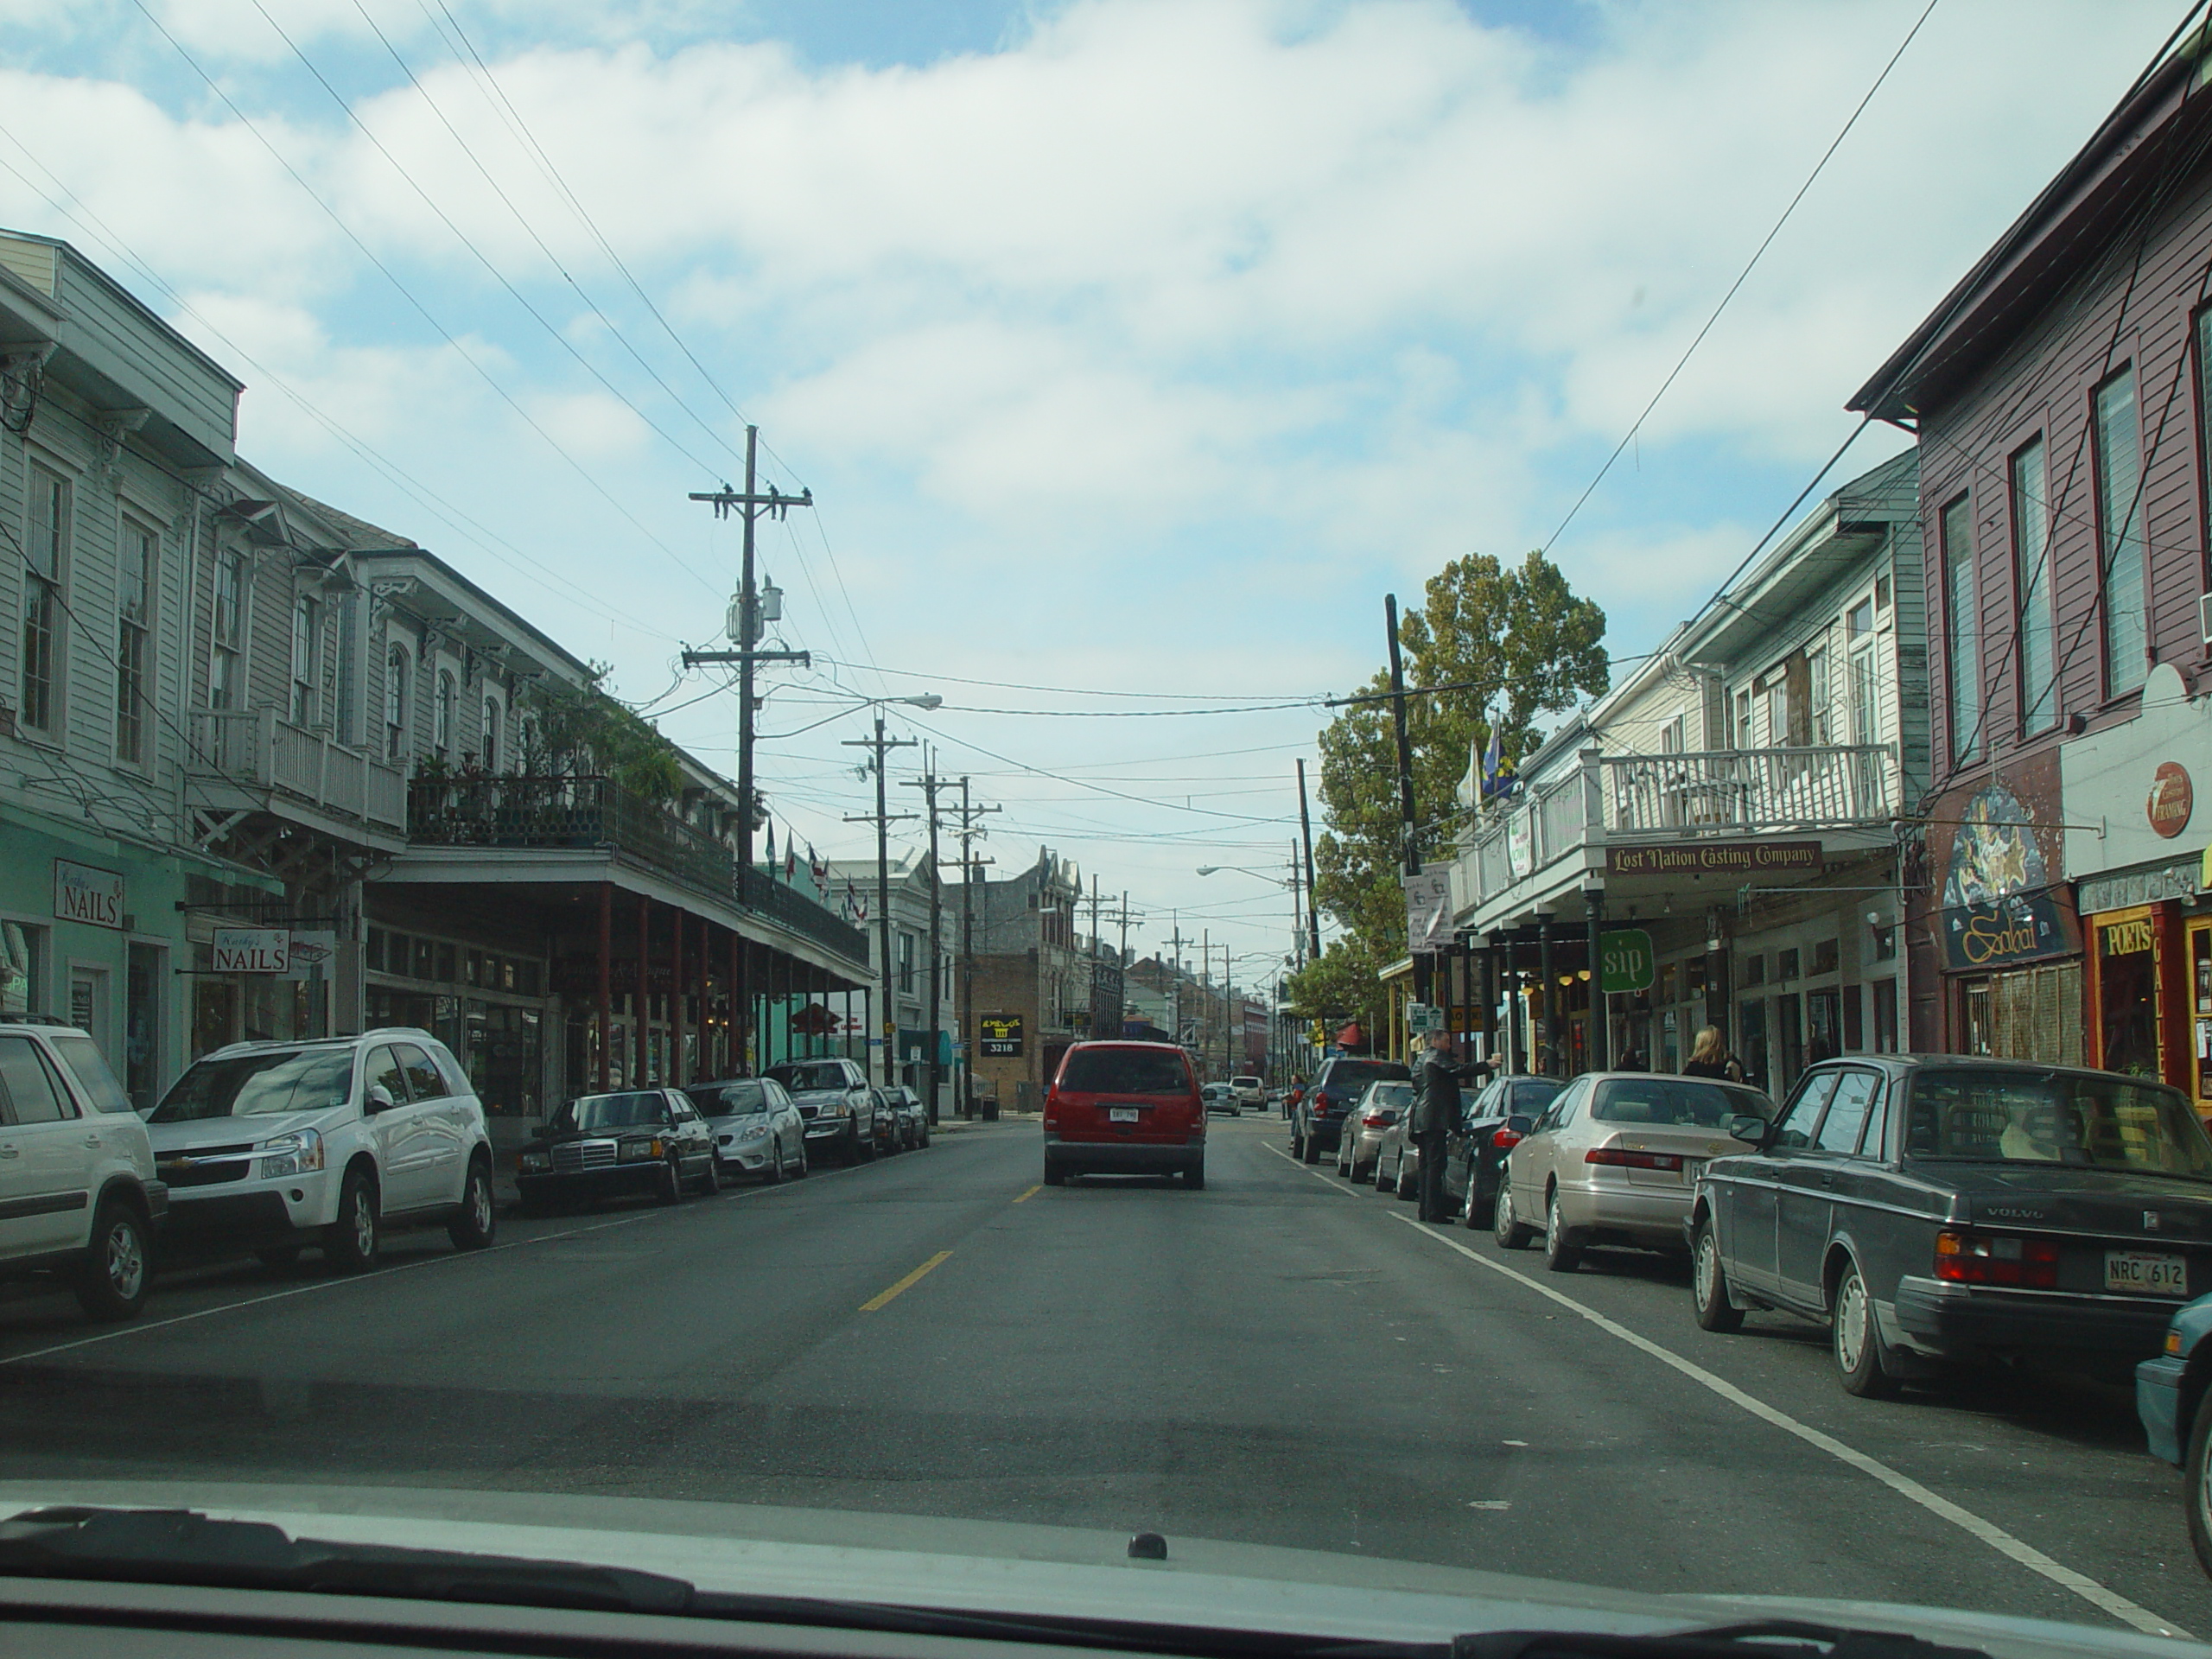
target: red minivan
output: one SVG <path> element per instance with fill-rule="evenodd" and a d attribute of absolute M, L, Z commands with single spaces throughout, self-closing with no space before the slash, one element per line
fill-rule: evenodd
<path fill-rule="evenodd" d="M 1180 1173 L 1187 1187 L 1204 1187 L 1206 1116 L 1198 1083 L 1185 1052 L 1173 1045 L 1133 1041 L 1098 1041 L 1075 1044 L 1067 1050 L 1044 1104 L 1044 1184 L 1060 1185 L 1071 1173 Z"/>

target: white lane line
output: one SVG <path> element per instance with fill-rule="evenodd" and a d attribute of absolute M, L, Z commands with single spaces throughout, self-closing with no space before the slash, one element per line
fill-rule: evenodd
<path fill-rule="evenodd" d="M 1269 1143 L 1263 1143 L 1267 1150 L 1274 1153 L 1301 1172 L 1320 1179 L 1328 1190 L 1342 1196 L 1356 1196 L 1356 1190 L 1338 1184 L 1319 1168 L 1307 1166 L 1282 1149 Z"/>
<path fill-rule="evenodd" d="M 397 1262 L 366 1274 L 332 1279 L 225 1303 L 161 1319 L 137 1321 L 111 1331 L 0 1357 L 0 1368 L 150 1332 L 225 1313 L 311 1294 L 371 1286 L 396 1274 L 433 1266 L 484 1260 L 503 1253 L 579 1237 L 654 1219 L 670 1219 L 702 1213 L 695 1209 L 649 1210 L 599 1223 L 495 1245 L 486 1250 L 429 1255 L 412 1262 Z M 753 1186 L 721 1195 L 736 1200 L 794 1189 L 789 1182 L 776 1187 Z M 809 1175 L 810 1181 L 857 1171 L 855 1167 Z"/>
<path fill-rule="evenodd" d="M 1756 1398 L 1726 1380 L 1531 1276 L 1485 1256 L 1413 1218 L 1397 1214 L 1393 1217 L 1485 1268 L 1533 1290 L 1753 1415 L 1880 1482 L 1902 1497 L 1966 1531 L 2003 1554 L 2139 1630 L 2164 1637 L 2190 1639 L 2187 1631 L 2046 1554 L 1996 1525 L 1873 1458 Z"/>

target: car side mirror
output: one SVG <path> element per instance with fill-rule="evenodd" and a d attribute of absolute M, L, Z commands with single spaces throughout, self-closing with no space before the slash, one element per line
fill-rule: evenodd
<path fill-rule="evenodd" d="M 1524 1137 L 1532 1132 L 1534 1120 L 1528 1115 L 1515 1115 L 1508 1117 L 1505 1127 L 1507 1130 L 1517 1137 Z"/>
<path fill-rule="evenodd" d="M 372 1084 L 368 1088 L 365 1096 L 367 1109 L 373 1113 L 393 1108 L 397 1103 L 391 1092 L 382 1084 Z"/>
<path fill-rule="evenodd" d="M 1749 1114 L 1732 1116 L 1726 1124 L 1726 1131 L 1731 1138 L 1758 1147 L 1764 1147 L 1770 1126 L 1765 1119 Z"/>

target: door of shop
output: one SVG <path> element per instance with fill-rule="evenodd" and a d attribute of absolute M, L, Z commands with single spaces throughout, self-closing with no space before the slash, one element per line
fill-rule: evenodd
<path fill-rule="evenodd" d="M 2194 1098 L 2200 1116 L 2212 1116 L 2212 917 L 2190 919 L 2186 932 L 2191 1034 L 2191 1070 L 2194 1084 Z"/>

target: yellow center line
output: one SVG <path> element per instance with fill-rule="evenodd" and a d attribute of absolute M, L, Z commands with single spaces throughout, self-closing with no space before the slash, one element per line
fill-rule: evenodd
<path fill-rule="evenodd" d="M 1041 1184 L 1033 1185 L 1017 1197 L 1012 1202 L 1017 1204 L 1026 1201 L 1041 1190 Z"/>
<path fill-rule="evenodd" d="M 873 1299 L 862 1305 L 859 1311 L 864 1313 L 878 1311 L 920 1280 L 947 1259 L 952 1252 L 946 1249 L 938 1253 Z"/>

